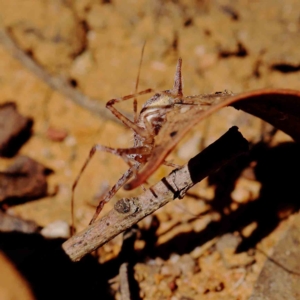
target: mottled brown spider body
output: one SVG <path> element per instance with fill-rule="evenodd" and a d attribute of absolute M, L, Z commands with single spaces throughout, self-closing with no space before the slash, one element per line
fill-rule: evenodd
<path fill-rule="evenodd" d="M 136 96 L 143 95 L 154 91 L 150 89 L 134 94 L 111 100 L 107 102 L 106 107 L 126 126 L 134 131 L 134 144 L 132 148 L 123 149 L 119 148 L 112 148 L 97 144 L 93 146 L 87 159 L 75 181 L 72 187 L 72 223 L 74 226 L 74 191 L 83 172 L 96 151 L 103 151 L 120 156 L 130 167 L 117 182 L 101 199 L 90 224 L 94 222 L 104 206 L 116 193 L 133 175 L 137 174 L 138 170 L 146 164 L 152 152 L 155 142 L 155 138 L 166 121 L 167 113 L 173 110 L 176 104 L 182 104 L 183 102 L 181 71 L 182 60 L 178 59 L 173 89 L 164 91 L 157 93 L 147 101 L 146 101 L 141 110 L 139 116 L 137 113 Z M 118 111 L 114 106 L 114 104 L 134 98 L 134 110 L 135 114 L 134 121 L 132 121 Z M 172 166 L 171 163 L 164 162 L 164 164 Z"/>
<path fill-rule="evenodd" d="M 146 129 L 151 135 L 152 140 L 154 141 L 154 137 L 156 136 L 166 120 L 166 114 L 173 109 L 175 105 L 174 96 L 171 90 L 167 90 L 160 93 L 157 93 L 144 104 L 140 113 L 137 125 Z"/>

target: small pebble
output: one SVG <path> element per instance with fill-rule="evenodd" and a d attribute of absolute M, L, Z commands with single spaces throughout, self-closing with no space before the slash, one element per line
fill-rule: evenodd
<path fill-rule="evenodd" d="M 164 265 L 163 267 L 162 265 L 161 271 L 161 275 L 168 276 L 170 276 L 179 277 L 181 273 L 180 267 L 177 265 Z"/>
<path fill-rule="evenodd" d="M 69 224 L 66 222 L 61 220 L 57 220 L 49 224 L 41 230 L 41 234 L 46 238 L 52 238 L 50 239 L 59 238 L 69 238 L 70 236 L 70 231 Z"/>
<path fill-rule="evenodd" d="M 64 141 L 67 146 L 71 147 L 76 145 L 77 143 L 77 141 L 75 137 L 73 136 L 67 136 Z"/>
<path fill-rule="evenodd" d="M 68 136 L 68 132 L 64 129 L 55 128 L 50 126 L 47 130 L 46 133 L 46 137 L 51 140 L 56 142 L 60 142 L 64 141 L 67 136 Z"/>
<path fill-rule="evenodd" d="M 195 269 L 196 264 L 194 259 L 188 254 L 185 254 L 180 257 L 179 265 L 179 269 L 180 268 L 183 274 L 193 274 Z"/>
<path fill-rule="evenodd" d="M 172 264 L 173 262 L 173 264 L 178 262 L 180 258 L 180 255 L 173 253 L 172 252 L 170 259 L 169 259 Z"/>

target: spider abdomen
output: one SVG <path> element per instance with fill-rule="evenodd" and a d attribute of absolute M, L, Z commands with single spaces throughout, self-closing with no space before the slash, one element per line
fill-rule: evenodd
<path fill-rule="evenodd" d="M 143 127 L 151 130 L 151 132 L 154 136 L 158 134 L 159 131 L 165 122 L 166 118 L 166 114 L 173 108 L 174 104 L 174 100 L 169 91 L 165 91 L 160 94 L 156 94 L 145 103 L 140 113 L 139 118 L 139 125 Z"/>

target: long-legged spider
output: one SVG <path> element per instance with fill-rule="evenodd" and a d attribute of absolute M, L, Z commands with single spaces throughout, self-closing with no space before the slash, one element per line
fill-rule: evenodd
<path fill-rule="evenodd" d="M 137 112 L 136 97 L 142 95 L 154 92 L 151 88 L 143 91 L 108 101 L 106 107 L 126 126 L 134 131 L 134 145 L 130 148 L 113 148 L 97 144 L 91 148 L 89 155 L 79 173 L 72 187 L 72 223 L 74 226 L 74 192 L 80 178 L 85 169 L 94 155 L 96 151 L 104 151 L 122 157 L 125 162 L 129 165 L 129 169 L 125 172 L 113 187 L 102 197 L 90 222 L 91 225 L 100 213 L 103 207 L 130 178 L 142 167 L 146 164 L 154 146 L 155 138 L 165 121 L 167 113 L 174 109 L 175 104 L 182 104 L 182 81 L 181 72 L 182 60 L 179 58 L 176 69 L 174 84 L 172 90 L 167 90 L 157 93 L 146 102 L 138 115 Z M 128 100 L 134 98 L 134 121 L 132 121 L 117 110 L 114 106 L 117 103 Z M 172 163 L 164 162 L 167 166 L 174 166 Z"/>
<path fill-rule="evenodd" d="M 138 175 L 138 172 L 149 160 L 155 147 L 155 140 L 165 123 L 169 112 L 175 112 L 176 108 L 180 108 L 184 105 L 194 105 L 196 99 L 200 99 L 202 106 L 211 105 L 210 98 L 219 97 L 220 94 L 192 96 L 184 97 L 182 91 L 182 78 L 181 74 L 182 60 L 180 57 L 177 63 L 173 88 L 155 94 L 148 100 L 144 104 L 139 114 L 137 112 L 137 101 L 135 97 L 153 92 L 155 91 L 151 89 L 147 89 L 143 91 L 108 101 L 106 107 L 126 126 L 134 131 L 134 145 L 130 148 L 113 148 L 97 144 L 93 146 L 72 187 L 72 202 L 71 206 L 72 216 L 72 225 L 74 225 L 74 191 L 82 174 L 96 151 L 104 151 L 121 157 L 129 165 L 129 169 L 125 172 L 113 187 L 102 197 L 90 222 L 91 225 L 96 219 L 100 213 L 103 207 L 116 193 L 123 185 L 126 189 L 126 184 L 134 175 Z M 134 98 L 134 121 L 132 121 L 117 110 L 114 106 L 114 104 Z M 160 163 L 174 167 L 175 165 L 164 160 Z M 146 179 L 134 186 L 134 188 L 146 181 Z M 180 115 L 178 118 L 178 126 L 180 126 Z M 128 185 L 127 189 L 133 188 Z"/>

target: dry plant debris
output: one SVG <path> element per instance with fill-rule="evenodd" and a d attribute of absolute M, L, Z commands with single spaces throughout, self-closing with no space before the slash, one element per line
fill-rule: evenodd
<path fill-rule="evenodd" d="M 10 215 L 1 211 L 0 212 L 0 232 L 12 232 L 17 231 L 15 232 L 31 233 L 35 233 L 39 231 L 39 227 L 35 222 L 31 221 L 27 221 L 22 219 L 15 216 Z"/>
<path fill-rule="evenodd" d="M 12 157 L 16 153 L 26 140 L 30 137 L 32 125 L 33 122 L 31 118 L 25 117 L 18 113 L 16 104 L 13 102 L 6 102 L 0 105 L 0 156 Z"/>
<path fill-rule="evenodd" d="M 25 156 L 18 156 L 14 163 L 5 170 L 0 173 L 0 200 L 2 204 L 9 205 L 23 201 L 23 202 L 34 199 L 43 197 L 47 195 L 47 175 L 52 171 L 41 164 L 30 158 Z"/>

